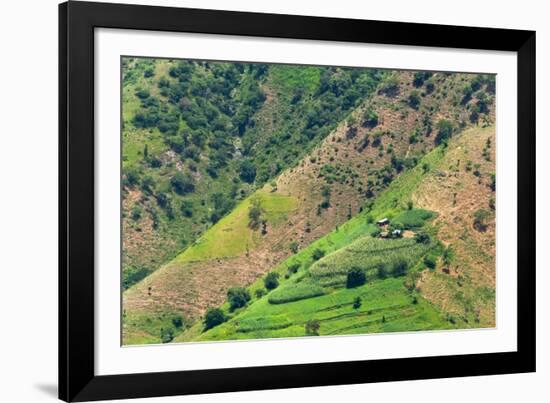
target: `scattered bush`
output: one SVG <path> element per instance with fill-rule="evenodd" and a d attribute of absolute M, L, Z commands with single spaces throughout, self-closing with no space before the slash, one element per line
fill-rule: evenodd
<path fill-rule="evenodd" d="M 168 328 L 168 329 L 161 328 L 160 330 L 160 334 L 161 342 L 163 343 L 167 343 L 171 342 L 174 338 L 174 332 L 172 328 Z"/>
<path fill-rule="evenodd" d="M 479 209 L 474 212 L 474 221 L 473 225 L 476 230 L 480 232 L 482 232 L 486 231 L 487 227 L 487 220 L 490 214 L 487 210 L 481 209 Z"/>
<path fill-rule="evenodd" d="M 177 315 L 172 318 L 172 322 L 173 326 L 177 329 L 179 329 L 183 327 L 183 318 L 181 315 Z"/>
<path fill-rule="evenodd" d="M 239 287 L 230 288 L 227 293 L 227 298 L 230 305 L 230 309 L 233 310 L 243 307 L 250 301 L 251 297 L 249 293 L 245 288 Z"/>
<path fill-rule="evenodd" d="M 431 254 L 429 254 L 425 256 L 423 260 L 425 265 L 430 269 L 434 269 L 436 267 L 437 257 Z"/>
<path fill-rule="evenodd" d="M 192 177 L 188 175 L 184 175 L 182 172 L 178 172 L 171 178 L 170 182 L 173 189 L 176 193 L 180 195 L 184 195 L 188 193 L 193 192 L 195 188 L 194 181 Z"/>
<path fill-rule="evenodd" d="M 267 290 L 272 290 L 278 287 L 279 283 L 279 274 L 275 272 L 271 272 L 267 274 L 267 275 L 264 279 L 264 285 Z"/>
<path fill-rule="evenodd" d="M 208 330 L 225 322 L 227 318 L 221 309 L 217 308 L 209 308 L 206 313 L 203 321 L 204 327 L 204 331 Z"/>
<path fill-rule="evenodd" d="M 361 307 L 362 303 L 361 297 L 357 296 L 354 300 L 353 304 L 353 308 L 355 309 L 359 309 Z"/>
<path fill-rule="evenodd" d="M 325 256 L 325 251 L 319 248 L 317 248 L 313 251 L 312 256 L 313 260 L 316 261 L 320 259 Z"/>
<path fill-rule="evenodd" d="M 373 109 L 369 108 L 364 112 L 363 117 L 363 125 L 364 127 L 373 128 L 377 126 L 378 124 L 378 115 Z"/>
<path fill-rule="evenodd" d="M 249 183 L 253 183 L 256 177 L 256 169 L 255 165 L 251 162 L 247 160 L 242 162 L 239 169 L 240 169 L 240 173 L 239 174 L 241 179 L 245 182 Z"/>
<path fill-rule="evenodd" d="M 305 325 L 305 329 L 306 335 L 314 336 L 318 336 L 319 334 L 320 324 L 318 320 L 308 320 Z"/>
<path fill-rule="evenodd" d="M 366 277 L 365 273 L 361 268 L 357 267 L 352 267 L 347 274 L 346 283 L 346 288 L 352 288 L 360 286 L 365 284 L 366 282 Z"/>
<path fill-rule="evenodd" d="M 412 108 L 416 110 L 419 108 L 421 101 L 421 99 L 418 93 L 418 91 L 414 90 L 410 93 L 410 94 L 407 100 L 408 105 Z"/>
<path fill-rule="evenodd" d="M 256 298 L 260 299 L 262 297 L 266 294 L 266 290 L 264 288 L 260 288 L 256 290 L 255 293 Z"/>
<path fill-rule="evenodd" d="M 453 129 L 453 124 L 449 121 L 445 119 L 443 119 L 438 121 L 437 126 L 438 129 L 438 133 L 435 140 L 436 144 L 440 144 L 447 141 L 452 136 L 454 128 Z"/>

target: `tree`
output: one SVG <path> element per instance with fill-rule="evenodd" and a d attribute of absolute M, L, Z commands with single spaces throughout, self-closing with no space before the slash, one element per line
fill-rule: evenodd
<path fill-rule="evenodd" d="M 279 283 L 278 278 L 279 278 L 279 274 L 275 272 L 271 272 L 267 274 L 267 275 L 264 279 L 264 285 L 267 290 L 272 290 L 278 287 Z"/>
<path fill-rule="evenodd" d="M 241 163 L 240 168 L 239 174 L 241 179 L 245 182 L 249 183 L 253 183 L 256 177 L 256 167 L 251 161 L 247 160 Z"/>
<path fill-rule="evenodd" d="M 348 271 L 347 275 L 346 284 L 346 288 L 352 288 L 360 286 L 365 284 L 366 282 L 366 277 L 365 273 L 361 268 L 357 267 L 353 267 Z"/>
<path fill-rule="evenodd" d="M 292 241 L 289 246 L 290 250 L 294 253 L 297 253 L 299 248 L 299 244 L 295 241 Z"/>
<path fill-rule="evenodd" d="M 233 310 L 243 307 L 250 301 L 251 297 L 249 293 L 245 288 L 238 287 L 228 289 L 227 295 L 228 301 L 230 305 L 230 309 Z"/>
<path fill-rule="evenodd" d="M 312 256 L 313 260 L 316 261 L 320 259 L 325 256 L 325 251 L 319 248 L 317 248 L 313 251 Z"/>
<path fill-rule="evenodd" d="M 440 144 L 447 141 L 452 135 L 454 129 L 453 128 L 453 124 L 449 121 L 445 119 L 443 119 L 438 121 L 437 125 L 438 131 L 438 133 L 435 140 L 436 144 Z"/>
<path fill-rule="evenodd" d="M 307 335 L 314 336 L 318 336 L 319 334 L 320 324 L 318 320 L 308 320 L 305 325 L 305 331 Z"/>
<path fill-rule="evenodd" d="M 175 192 L 181 195 L 185 195 L 186 194 L 194 191 L 194 182 L 191 176 L 185 175 L 181 172 L 177 172 L 171 179 L 170 182 Z"/>
<path fill-rule="evenodd" d="M 221 309 L 217 308 L 209 308 L 206 313 L 203 321 L 204 327 L 204 331 L 208 330 L 225 322 L 227 319 L 225 315 Z"/>
<path fill-rule="evenodd" d="M 361 307 L 362 303 L 361 297 L 357 296 L 354 300 L 353 304 L 353 308 L 355 309 L 359 309 Z"/>

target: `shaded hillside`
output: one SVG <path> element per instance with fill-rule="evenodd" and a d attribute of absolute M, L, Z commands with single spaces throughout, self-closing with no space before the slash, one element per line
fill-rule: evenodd
<path fill-rule="evenodd" d="M 382 75 L 377 70 L 254 64 L 132 58 L 124 58 L 122 70 L 123 80 L 123 140 L 123 280 L 125 288 L 140 280 L 176 255 L 256 189 L 288 167 L 293 165 L 330 132 L 344 116 L 374 90 Z"/>
<path fill-rule="evenodd" d="M 310 244 L 333 230 L 361 212 L 369 211 L 377 203 L 391 213 L 393 208 L 400 211 L 402 207 L 396 200 L 400 195 L 393 192 L 391 201 L 379 195 L 403 173 L 412 170 L 423 173 L 426 167 L 417 164 L 436 144 L 446 144 L 454 133 L 476 121 L 466 105 L 475 105 L 489 90 L 490 78 L 478 76 L 401 72 L 388 75 L 373 97 L 368 99 L 348 116 L 317 146 L 295 166 L 289 168 L 254 194 L 238 204 L 234 210 L 215 225 L 180 255 L 124 294 L 124 343 L 160 342 L 166 327 L 175 335 L 183 332 L 182 338 L 191 337 L 188 328 L 201 318 L 207 308 L 222 305 L 229 288 L 261 283 L 262 276 L 289 256 L 309 248 Z M 363 235 L 374 225 L 356 226 L 346 235 L 346 239 Z M 477 95 L 464 99 L 464 91 L 477 81 L 481 83 Z M 489 98 L 486 109 L 477 118 L 492 121 L 492 106 Z M 183 318 L 184 325 L 174 328 L 169 321 L 175 316 Z M 251 213 L 253 206 L 257 206 L 258 217 Z M 411 188 L 406 188 L 407 199 L 403 203 L 410 199 Z M 252 294 L 262 287 L 252 285 Z M 440 156 L 436 151 L 435 156 L 425 156 L 427 160 Z"/>
<path fill-rule="evenodd" d="M 494 281 L 495 271 L 494 248 L 494 212 L 487 214 L 481 223 L 475 212 L 492 203 L 493 181 L 491 174 L 491 151 L 487 149 L 488 139 L 494 139 L 494 127 L 468 129 L 451 140 L 447 146 L 440 146 L 422 158 L 418 165 L 398 178 L 375 200 L 370 209 L 362 212 L 337 229 L 272 269 L 280 275 L 281 283 L 277 288 L 252 300 L 246 307 L 232 312 L 226 304 L 223 309 L 228 311 L 228 321 L 205 332 L 201 323 L 179 337 L 175 341 L 262 338 L 444 329 L 494 326 Z M 408 237 L 380 239 L 380 231 L 373 222 L 388 216 L 393 226 L 406 229 Z M 470 157 L 475 171 L 468 168 L 456 169 L 457 158 L 464 155 Z M 265 285 L 258 281 L 248 289 L 252 296 Z M 350 273 L 356 271 L 363 273 L 359 281 L 350 284 Z M 417 204 L 434 212 L 415 208 Z M 454 180 L 443 180 L 450 175 Z"/>

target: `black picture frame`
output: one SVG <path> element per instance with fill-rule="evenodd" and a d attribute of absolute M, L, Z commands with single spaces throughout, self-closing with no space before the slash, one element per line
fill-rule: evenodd
<path fill-rule="evenodd" d="M 298 387 L 529 372 L 535 371 L 535 32 L 530 31 L 298 16 L 70 1 L 59 5 L 59 398 L 66 401 L 83 401 Z M 274 366 L 95 376 L 94 367 L 94 28 L 109 28 L 267 37 L 507 51 L 517 52 L 518 178 L 518 240 L 517 280 L 518 284 L 517 352 L 513 352 Z"/>

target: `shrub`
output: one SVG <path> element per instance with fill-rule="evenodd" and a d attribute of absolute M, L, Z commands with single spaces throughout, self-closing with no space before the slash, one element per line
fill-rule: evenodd
<path fill-rule="evenodd" d="M 399 81 L 398 77 L 394 74 L 392 74 L 392 75 L 386 78 L 384 82 L 380 85 L 379 89 L 379 93 L 383 94 L 387 96 L 396 96 L 399 92 Z"/>
<path fill-rule="evenodd" d="M 172 318 L 172 323 L 174 327 L 178 329 L 183 327 L 183 318 L 181 315 L 177 315 Z"/>
<path fill-rule="evenodd" d="M 376 265 L 375 269 L 376 269 L 377 276 L 379 279 L 383 279 L 387 277 L 388 277 L 389 272 L 388 265 L 384 262 L 380 262 Z"/>
<path fill-rule="evenodd" d="M 188 218 L 193 216 L 193 202 L 189 200 L 183 200 L 180 205 L 180 211 L 183 216 Z"/>
<path fill-rule="evenodd" d="M 421 99 L 418 93 L 418 91 L 414 90 L 413 90 L 410 94 L 407 100 L 408 105 L 412 108 L 416 110 L 418 109 L 421 101 Z"/>
<path fill-rule="evenodd" d="M 427 82 L 426 83 L 426 90 L 427 94 L 431 94 L 435 89 L 435 84 L 431 80 Z"/>
<path fill-rule="evenodd" d="M 427 233 L 421 232 L 417 232 L 419 233 L 415 234 L 415 239 L 417 243 L 421 243 L 426 244 L 430 243 L 430 237 Z"/>
<path fill-rule="evenodd" d="M 298 251 L 299 246 L 297 242 L 296 241 L 292 241 L 289 246 L 290 249 L 293 253 L 297 253 Z"/>
<path fill-rule="evenodd" d="M 168 329 L 161 328 L 160 332 L 161 342 L 163 343 L 167 343 L 171 342 L 174 338 L 174 332 L 172 328 L 168 328 Z"/>
<path fill-rule="evenodd" d="M 489 212 L 483 209 L 479 209 L 474 212 L 474 224 L 473 224 L 475 229 L 480 232 L 484 232 L 487 228 L 487 220 L 489 216 Z"/>
<path fill-rule="evenodd" d="M 434 269 L 436 266 L 436 256 L 429 254 L 424 257 L 424 264 L 430 269 Z"/>
<path fill-rule="evenodd" d="M 148 90 L 144 89 L 139 89 L 141 90 L 137 90 L 135 94 L 137 97 L 143 100 L 144 99 L 149 98 L 150 94 L 150 93 Z"/>
<path fill-rule="evenodd" d="M 137 205 L 133 207 L 131 212 L 131 216 L 134 221 L 138 221 L 141 218 L 142 212 L 139 206 L 138 207 Z"/>
<path fill-rule="evenodd" d="M 243 307 L 250 301 L 251 297 L 249 293 L 245 288 L 238 287 L 228 289 L 227 295 L 228 301 L 230 305 L 230 309 L 233 310 Z"/>
<path fill-rule="evenodd" d="M 251 162 L 247 160 L 248 161 L 243 161 L 240 166 L 240 170 L 239 174 L 241 179 L 245 182 L 249 183 L 253 183 L 256 177 L 256 169 L 255 165 Z"/>
<path fill-rule="evenodd" d="M 305 331 L 307 335 L 313 336 L 318 336 L 319 334 L 320 324 L 318 320 L 308 320 L 305 325 Z"/>
<path fill-rule="evenodd" d="M 256 290 L 255 293 L 256 298 L 258 298 L 258 299 L 262 297 L 266 294 L 266 290 L 264 288 L 260 288 Z"/>
<path fill-rule="evenodd" d="M 353 306 L 354 309 L 359 309 L 361 307 L 362 303 L 361 296 L 360 298 L 359 296 L 354 299 Z"/>
<path fill-rule="evenodd" d="M 452 135 L 454 129 L 452 123 L 445 119 L 443 119 L 437 122 L 438 133 L 435 140 L 436 144 L 440 144 L 447 141 Z"/>
<path fill-rule="evenodd" d="M 376 127 L 378 123 L 378 115 L 373 109 L 369 108 L 364 112 L 363 117 L 363 126 L 371 128 Z"/>
<path fill-rule="evenodd" d="M 400 258 L 398 259 L 392 263 L 392 274 L 395 276 L 400 276 L 404 275 L 407 271 L 408 267 L 408 263 L 407 262 L 404 258 Z"/>
<path fill-rule="evenodd" d="M 171 185 L 175 192 L 181 195 L 184 195 L 188 193 L 193 192 L 195 188 L 193 178 L 178 171 L 170 180 Z"/>
<path fill-rule="evenodd" d="M 126 181 L 125 181 L 127 185 L 132 187 L 138 184 L 140 180 L 139 172 L 135 169 L 127 169 L 126 172 Z"/>
<path fill-rule="evenodd" d="M 221 309 L 217 308 L 209 308 L 206 313 L 203 321 L 204 327 L 204 331 L 208 330 L 225 322 L 227 319 L 225 315 Z"/>
<path fill-rule="evenodd" d="M 249 227 L 255 230 L 258 229 L 261 222 L 262 209 L 260 203 L 258 199 L 253 199 L 249 208 L 248 214 L 249 220 Z"/>
<path fill-rule="evenodd" d="M 319 248 L 317 248 L 313 251 L 312 256 L 313 260 L 316 261 L 320 259 L 325 256 L 325 251 Z"/>
<path fill-rule="evenodd" d="M 346 283 L 346 288 L 352 288 L 360 286 L 365 284 L 366 282 L 366 277 L 365 273 L 361 268 L 357 267 L 352 267 L 347 274 Z"/>
<path fill-rule="evenodd" d="M 267 290 L 272 290 L 278 287 L 279 283 L 279 274 L 275 272 L 271 272 L 267 274 L 267 275 L 264 279 L 264 285 Z"/>
<path fill-rule="evenodd" d="M 288 272 L 292 274 L 295 274 L 299 269 L 301 265 L 299 262 L 298 262 L 291 264 L 288 268 Z"/>

